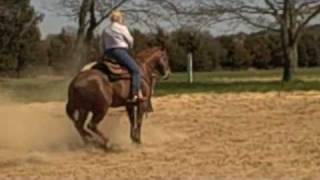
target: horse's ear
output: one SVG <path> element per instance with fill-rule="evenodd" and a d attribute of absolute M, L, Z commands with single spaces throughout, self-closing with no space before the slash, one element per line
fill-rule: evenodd
<path fill-rule="evenodd" d="M 162 45 L 164 46 L 160 46 L 161 51 L 166 51 L 167 48 L 166 45 Z"/>
<path fill-rule="evenodd" d="M 153 42 L 149 41 L 147 43 L 147 47 L 149 48 L 154 46 Z"/>
<path fill-rule="evenodd" d="M 159 46 L 160 47 L 162 51 L 166 50 L 167 46 L 167 42 L 168 36 L 166 32 L 159 26 L 157 28 L 156 41 Z"/>
<path fill-rule="evenodd" d="M 159 42 L 159 46 L 162 51 L 166 51 L 167 49 L 167 39 L 163 39 L 163 40 Z"/>

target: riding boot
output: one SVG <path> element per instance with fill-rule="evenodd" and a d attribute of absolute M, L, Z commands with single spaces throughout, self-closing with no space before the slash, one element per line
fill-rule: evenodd
<path fill-rule="evenodd" d="M 139 89 L 138 93 L 133 93 L 133 94 L 129 100 L 128 101 L 129 103 L 133 103 L 142 102 L 147 100 L 143 95 L 142 91 L 140 90 Z"/>
<path fill-rule="evenodd" d="M 142 92 L 142 90 L 139 90 L 138 93 L 138 100 L 140 101 L 144 101 L 148 99 L 146 98 L 145 98 Z"/>

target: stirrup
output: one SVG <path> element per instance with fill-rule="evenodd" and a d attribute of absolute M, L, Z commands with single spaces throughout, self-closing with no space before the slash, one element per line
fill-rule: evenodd
<path fill-rule="evenodd" d="M 139 97 L 138 95 L 134 95 L 134 96 L 126 101 L 129 103 L 134 103 L 143 102 L 147 100 L 145 97 Z"/>

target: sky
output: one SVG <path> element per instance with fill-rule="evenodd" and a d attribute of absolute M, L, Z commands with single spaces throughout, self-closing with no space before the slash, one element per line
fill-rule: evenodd
<path fill-rule="evenodd" d="M 54 12 L 47 10 L 49 6 L 58 1 L 59 0 L 31 0 L 31 4 L 35 7 L 36 11 L 45 14 L 45 17 L 43 21 L 40 25 L 41 32 L 42 34 L 42 38 L 44 38 L 49 34 L 56 34 L 60 32 L 61 32 L 62 27 L 68 26 L 72 26 L 77 27 L 77 23 L 65 17 L 61 16 L 59 16 Z M 229 25 L 225 23 L 222 23 L 215 27 L 210 31 L 214 36 L 217 36 L 225 34 L 231 34 L 236 33 L 240 31 L 245 32 L 252 32 L 253 30 L 254 29 L 243 26 L 234 30 L 229 31 L 226 29 L 230 29 Z M 320 21 L 320 17 L 315 20 L 314 19 L 313 23 L 319 23 Z"/>
<path fill-rule="evenodd" d="M 77 27 L 77 23 L 76 22 L 69 19 L 69 18 L 57 15 L 57 12 L 52 11 L 48 10 L 48 7 L 53 7 L 51 6 L 59 0 L 31 0 L 31 4 L 35 9 L 38 12 L 45 14 L 44 20 L 40 23 L 40 27 L 42 38 L 45 39 L 48 34 L 55 34 L 60 33 L 62 28 L 66 26 L 70 26 Z M 246 26 L 241 26 L 235 29 L 230 28 L 230 27 L 231 26 L 226 23 L 220 23 L 220 24 L 216 26 L 212 29 L 209 31 L 211 32 L 213 36 L 218 36 L 226 34 L 232 34 L 240 32 L 252 32 L 253 30 L 252 28 L 244 27 Z M 99 27 L 97 31 L 101 30 L 102 27 Z"/>
<path fill-rule="evenodd" d="M 43 21 L 40 25 L 40 27 L 42 35 L 43 38 L 47 36 L 49 34 L 55 34 L 61 32 L 61 28 L 65 26 L 76 26 L 75 22 L 72 21 L 65 17 L 59 16 L 57 16 L 55 12 L 52 12 L 46 9 L 50 3 L 53 3 L 57 1 L 55 0 L 32 0 L 31 3 L 34 7 L 37 12 L 44 13 L 45 15 L 45 17 Z"/>
<path fill-rule="evenodd" d="M 77 27 L 77 23 L 67 18 L 62 16 L 58 16 L 55 12 L 47 10 L 49 6 L 58 1 L 56 0 L 31 0 L 31 3 L 37 12 L 44 13 L 45 15 L 44 21 L 40 23 L 40 28 L 42 36 L 42 38 L 44 38 L 49 34 L 56 34 L 60 32 L 61 32 L 62 27 L 68 26 L 72 26 Z M 218 35 L 226 33 L 226 29 L 223 24 L 222 26 L 220 23 L 219 27 L 217 27 L 212 31 L 214 35 Z"/>

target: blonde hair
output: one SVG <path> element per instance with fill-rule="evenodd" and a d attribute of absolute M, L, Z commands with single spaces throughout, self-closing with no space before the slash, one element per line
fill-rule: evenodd
<path fill-rule="evenodd" d="M 111 14 L 111 22 L 115 22 L 120 23 L 122 24 L 124 20 L 123 13 L 119 10 L 114 10 Z"/>

